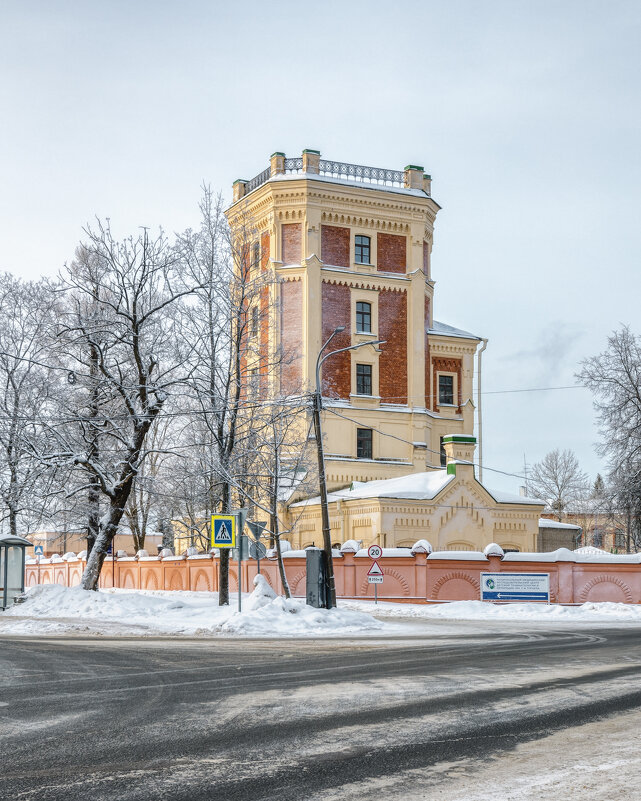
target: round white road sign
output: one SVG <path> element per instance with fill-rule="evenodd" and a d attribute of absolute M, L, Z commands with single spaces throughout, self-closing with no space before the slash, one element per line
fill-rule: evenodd
<path fill-rule="evenodd" d="M 382 550 L 381 546 L 377 545 L 371 545 L 368 549 L 368 556 L 373 559 L 379 559 L 382 555 Z"/>

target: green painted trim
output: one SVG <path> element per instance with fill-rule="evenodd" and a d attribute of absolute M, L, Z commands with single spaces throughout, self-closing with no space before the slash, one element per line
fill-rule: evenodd
<path fill-rule="evenodd" d="M 428 178 L 426 179 L 430 180 L 432 179 L 432 176 L 429 174 L 425 173 L 424 176 L 424 178 Z"/>
<path fill-rule="evenodd" d="M 450 462 L 449 464 L 448 462 L 446 469 L 446 473 L 449 475 L 456 475 L 456 462 Z"/>
<path fill-rule="evenodd" d="M 285 157 L 285 153 L 276 151 L 278 152 L 271 153 L 270 159 L 276 156 L 280 156 Z"/>
<path fill-rule="evenodd" d="M 406 165 L 404 169 L 407 170 L 413 170 L 424 171 L 424 169 L 422 166 L 412 165 Z"/>
<path fill-rule="evenodd" d="M 450 443 L 476 444 L 477 440 L 474 436 L 464 435 L 445 435 L 442 440 L 443 444 Z"/>
<path fill-rule="evenodd" d="M 234 185 L 241 183 L 245 184 L 249 182 L 248 179 L 236 179 L 233 184 Z"/>
<path fill-rule="evenodd" d="M 320 155 L 320 151 L 319 150 L 309 149 L 305 149 L 302 151 L 304 155 L 306 153 Z"/>

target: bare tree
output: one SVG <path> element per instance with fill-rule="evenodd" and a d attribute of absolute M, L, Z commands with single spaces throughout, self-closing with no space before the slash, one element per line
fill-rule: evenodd
<path fill-rule="evenodd" d="M 184 360 L 176 352 L 178 321 L 174 315 L 174 308 L 180 298 L 190 292 L 189 288 L 176 289 L 177 258 L 175 252 L 162 233 L 150 241 L 146 232 L 119 242 L 114 239 L 109 226 L 99 222 L 96 230 L 88 229 L 84 249 L 91 258 L 82 263 L 74 262 L 66 272 L 66 284 L 68 303 L 58 334 L 62 354 L 76 366 L 71 374 L 76 390 L 67 397 L 67 417 L 49 429 L 51 447 L 47 454 L 48 461 L 61 465 L 70 465 L 81 478 L 75 492 L 98 488 L 104 505 L 94 545 L 88 558 L 82 581 L 84 589 L 96 589 L 106 553 L 116 534 L 142 463 L 154 449 L 148 445 L 148 437 L 170 393 L 183 377 L 178 369 Z M 93 266 L 91 272 L 84 269 L 89 262 Z"/>
<path fill-rule="evenodd" d="M 641 547 L 641 338 L 633 333 L 627 325 L 612 333 L 603 352 L 582 362 L 577 378 L 593 392 L 594 406 L 600 428 L 601 440 L 598 450 L 600 455 L 607 457 L 609 465 L 609 484 L 614 503 L 619 513 L 626 518 L 626 534 L 628 551 L 632 542 L 637 547 Z"/>
<path fill-rule="evenodd" d="M 534 465 L 529 480 L 530 492 L 536 497 L 549 503 L 557 518 L 561 520 L 566 510 L 571 503 L 582 497 L 587 487 L 587 475 L 581 471 L 575 454 L 570 450 L 556 450 L 550 452 L 539 462 Z"/>
<path fill-rule="evenodd" d="M 51 372 L 47 364 L 49 339 L 48 334 L 57 312 L 56 286 L 48 281 L 24 282 L 8 274 L 0 275 L 0 498 L 2 502 L 2 522 L 7 521 L 10 533 L 14 536 L 29 530 L 42 519 L 49 505 L 48 485 L 51 478 L 50 472 L 35 455 L 38 450 L 39 430 L 38 421 L 47 411 L 52 379 Z"/>
<path fill-rule="evenodd" d="M 205 519 L 214 511 L 230 512 L 245 496 L 242 487 L 247 477 L 247 456 L 255 439 L 255 429 L 251 422 L 257 408 L 266 397 L 273 363 L 263 339 L 257 335 L 256 321 L 269 315 L 269 288 L 274 278 L 267 266 L 270 254 L 261 252 L 257 234 L 250 220 L 240 216 L 232 237 L 222 210 L 222 200 L 205 187 L 200 205 L 201 224 L 198 230 L 186 232 L 180 239 L 180 252 L 187 280 L 198 285 L 194 303 L 189 308 L 189 325 L 184 332 L 192 347 L 190 389 L 197 406 L 195 412 L 204 431 L 203 452 L 206 456 L 207 495 L 203 510 Z M 229 552 L 223 548 L 219 563 L 219 604 L 229 603 Z"/>

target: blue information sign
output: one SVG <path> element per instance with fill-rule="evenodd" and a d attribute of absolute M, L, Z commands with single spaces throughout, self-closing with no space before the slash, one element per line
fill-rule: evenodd
<path fill-rule="evenodd" d="M 481 573 L 481 600 L 514 601 L 537 601 L 550 602 L 549 573 L 508 573 Z"/>

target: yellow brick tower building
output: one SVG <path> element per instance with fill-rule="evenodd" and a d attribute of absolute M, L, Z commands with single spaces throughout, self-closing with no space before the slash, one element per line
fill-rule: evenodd
<path fill-rule="evenodd" d="M 430 260 L 435 219 L 440 207 L 431 197 L 431 180 L 421 167 L 412 165 L 397 171 L 324 160 L 318 151 L 305 150 L 301 157 L 288 158 L 282 153 L 272 154 L 269 167 L 250 181 L 235 181 L 233 202 L 227 213 L 232 229 L 243 219 L 251 219 L 255 238 L 251 248 L 252 259 L 275 272 L 274 299 L 278 314 L 271 316 L 269 339 L 273 346 L 284 345 L 295 358 L 280 370 L 279 385 L 272 385 L 272 393 L 314 388 L 316 361 L 321 347 L 337 328 L 328 351 L 384 339 L 384 344 L 336 353 L 324 363 L 322 374 L 323 420 L 328 485 L 330 490 L 365 481 L 392 478 L 444 465 L 442 437 L 448 434 L 474 434 L 473 374 L 475 357 L 481 338 L 434 320 L 435 299 Z"/>

